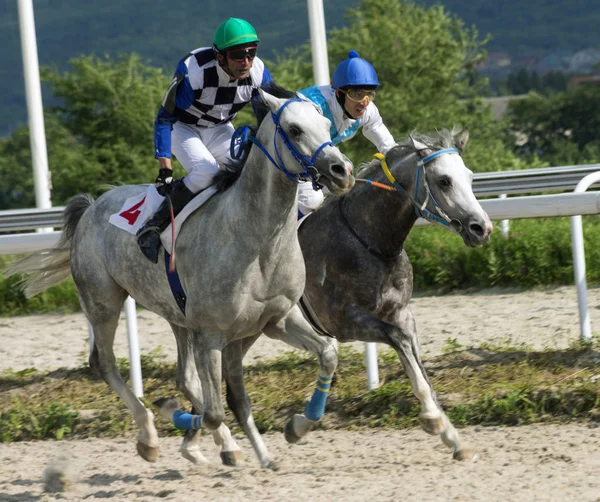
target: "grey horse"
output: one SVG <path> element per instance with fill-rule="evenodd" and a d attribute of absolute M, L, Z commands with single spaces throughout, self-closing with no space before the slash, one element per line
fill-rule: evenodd
<path fill-rule="evenodd" d="M 152 414 L 135 396 L 122 379 L 115 363 L 113 343 L 120 312 L 127 295 L 169 321 L 176 339 L 180 362 L 177 381 L 181 390 L 196 408 L 203 410 L 202 427 L 212 431 L 222 447 L 222 456 L 236 455 L 229 432 L 223 423 L 221 351 L 229 342 L 246 337 L 254 337 L 279 322 L 298 301 L 304 288 L 305 270 L 296 230 L 297 210 L 297 186 L 293 181 L 308 172 L 335 194 L 343 194 L 353 186 L 352 164 L 330 141 L 330 123 L 313 104 L 279 88 L 279 97 L 261 91 L 264 108 L 262 120 L 241 174 L 234 172 L 234 179 L 222 181 L 223 189 L 186 220 L 177 238 L 178 272 L 188 300 L 183 314 L 170 289 L 164 266 L 152 264 L 141 255 L 134 236 L 109 225 L 109 216 L 119 211 L 126 199 L 147 190 L 147 186 L 122 186 L 108 191 L 95 201 L 87 195 L 76 196 L 66 205 L 63 238 L 54 249 L 34 254 L 18 262 L 6 274 L 31 274 L 25 284 L 25 291 L 30 296 L 58 283 L 71 273 L 84 311 L 94 330 L 94 346 L 89 363 L 121 397 L 132 414 L 139 429 L 137 450 L 144 459 L 154 462 L 158 456 L 158 437 Z M 272 462 L 260 438 L 255 444 L 262 466 L 267 467 Z M 196 462 L 194 445 L 182 449 L 187 458 Z"/>
<path fill-rule="evenodd" d="M 483 245 L 489 240 L 492 224 L 472 192 L 472 172 L 464 165 L 461 154 L 469 138 L 468 130 L 450 132 L 445 130 L 430 136 L 414 135 L 390 150 L 383 159 L 370 162 L 358 174 L 378 183 L 397 187 L 397 193 L 358 183 L 345 197 L 330 200 L 306 219 L 299 230 L 299 238 L 306 265 L 307 278 L 302 304 L 313 324 L 308 323 L 299 306 L 294 307 L 285 318 L 264 328 L 265 335 L 316 354 L 319 361 L 319 376 L 314 394 L 303 414 L 294 415 L 286 424 L 285 435 L 288 442 L 296 442 L 311 430 L 324 413 L 328 389 L 337 364 L 337 342 L 360 341 L 388 344 L 396 351 L 412 384 L 414 394 L 421 403 L 420 423 L 426 432 L 440 435 L 443 442 L 453 450 L 453 457 L 458 460 L 476 459 L 473 449 L 464 443 L 440 406 L 420 357 L 415 320 L 409 306 L 413 288 L 413 269 L 402 246 L 419 216 L 423 216 L 459 234 L 468 247 Z M 223 357 L 228 402 L 240 423 L 244 424 L 250 415 L 250 404 L 243 387 L 242 358 L 255 341 L 257 336 L 236 341 L 226 347 Z M 246 428 L 246 432 L 254 443 L 260 435 L 256 429 Z M 188 444 L 197 444 L 198 435 L 191 431 L 188 435 Z M 389 177 L 382 168 L 389 168 Z M 433 316 L 436 307 L 432 301 Z"/>

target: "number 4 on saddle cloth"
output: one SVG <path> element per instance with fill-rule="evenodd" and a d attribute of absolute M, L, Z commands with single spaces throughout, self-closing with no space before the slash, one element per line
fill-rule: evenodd
<path fill-rule="evenodd" d="M 134 235 L 154 213 L 165 198 L 157 192 L 155 185 L 149 185 L 147 190 L 126 200 L 119 212 L 110 216 L 109 223 Z M 169 260 L 173 247 L 173 237 L 172 224 L 170 224 L 160 235 L 162 244 L 165 250 L 165 262 L 167 274 L 173 295 L 180 309 L 185 313 L 185 295 L 176 271 L 169 271 Z M 216 192 L 216 188 L 211 186 L 201 192 L 189 202 L 175 218 L 175 241 L 184 222 L 188 216 L 201 206 Z"/>

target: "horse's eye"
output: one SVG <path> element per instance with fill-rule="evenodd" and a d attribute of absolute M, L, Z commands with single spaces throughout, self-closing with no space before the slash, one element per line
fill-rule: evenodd
<path fill-rule="evenodd" d="M 445 189 L 449 189 L 452 185 L 452 181 L 449 177 L 445 176 L 443 176 L 438 180 L 438 184 L 440 188 Z"/>
<path fill-rule="evenodd" d="M 295 137 L 297 137 L 301 135 L 302 134 L 302 130 L 297 126 L 293 125 L 289 128 L 289 134 Z"/>

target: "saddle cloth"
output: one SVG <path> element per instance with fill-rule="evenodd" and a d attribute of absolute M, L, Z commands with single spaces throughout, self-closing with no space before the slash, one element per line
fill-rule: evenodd
<path fill-rule="evenodd" d="M 136 234 L 146 221 L 151 218 L 165 198 L 159 194 L 154 185 L 149 185 L 147 191 L 127 199 L 119 212 L 110 216 L 109 223 L 132 234 Z M 190 201 L 175 218 L 175 241 L 182 225 L 189 215 L 204 204 L 217 190 L 211 186 L 201 192 Z M 161 241 L 165 249 L 171 251 L 173 245 L 172 236 L 172 224 L 170 224 L 161 234 Z"/>

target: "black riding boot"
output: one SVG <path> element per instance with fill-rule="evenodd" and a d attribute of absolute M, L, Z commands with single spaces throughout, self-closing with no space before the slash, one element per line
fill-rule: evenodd
<path fill-rule="evenodd" d="M 137 233 L 138 240 L 138 244 L 143 254 L 153 263 L 158 263 L 158 256 L 161 244 L 160 237 L 160 233 L 166 229 L 171 221 L 170 207 L 169 202 L 167 197 L 170 197 L 173 208 L 174 215 L 177 216 L 187 203 L 196 195 L 187 188 L 181 179 L 173 181 L 173 187 L 170 193 L 163 201 L 153 216 L 144 225 Z"/>

